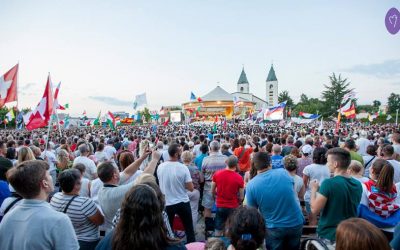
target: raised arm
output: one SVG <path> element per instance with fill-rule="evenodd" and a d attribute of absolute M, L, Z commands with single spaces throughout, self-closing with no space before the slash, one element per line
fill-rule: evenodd
<path fill-rule="evenodd" d="M 139 168 L 142 163 L 151 153 L 151 151 L 150 150 L 146 150 L 141 157 L 140 157 L 135 161 L 128 166 L 123 172 L 124 174 L 128 176 L 132 176 Z"/>

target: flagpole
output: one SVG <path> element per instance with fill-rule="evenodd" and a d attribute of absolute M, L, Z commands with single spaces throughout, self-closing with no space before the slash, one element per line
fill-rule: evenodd
<path fill-rule="evenodd" d="M 395 122 L 397 127 L 398 123 L 398 115 L 399 109 L 396 109 L 396 121 Z"/>
<path fill-rule="evenodd" d="M 18 89 L 19 83 L 18 85 L 19 77 L 19 68 L 20 64 L 19 66 L 19 60 L 17 63 L 18 67 L 17 74 L 17 84 L 16 82 L 17 86 L 17 95 L 16 93 L 17 97 L 16 110 L 19 111 L 18 106 L 19 101 L 17 100 L 19 100 L 18 97 Z M 15 119 L 14 117 L 15 121 L 15 129 L 17 129 L 17 119 L 16 119 L 17 117 L 15 113 Z"/>
<path fill-rule="evenodd" d="M 57 109 L 55 109 L 55 112 L 54 110 L 57 120 L 58 128 L 59 130 L 60 136 L 62 139 L 62 132 L 60 126 L 59 117 L 58 116 Z"/>

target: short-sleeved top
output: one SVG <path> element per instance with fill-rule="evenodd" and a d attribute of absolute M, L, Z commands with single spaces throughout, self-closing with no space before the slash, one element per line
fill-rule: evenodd
<path fill-rule="evenodd" d="M 281 169 L 272 169 L 259 174 L 249 181 L 246 187 L 246 195 L 247 205 L 258 208 L 265 220 L 267 228 L 286 228 L 295 227 L 303 224 L 304 219 L 302 213 L 299 202 L 295 198 L 294 182 L 293 179 L 285 169 L 279 168 Z"/>
<path fill-rule="evenodd" d="M 202 154 L 198 155 L 195 159 L 194 162 L 198 169 L 201 170 L 202 165 L 204 158 L 208 156 L 207 154 Z"/>
<path fill-rule="evenodd" d="M 219 208 L 235 208 L 239 206 L 238 195 L 239 189 L 244 188 L 244 180 L 239 174 L 235 172 L 230 170 L 225 169 L 216 172 L 213 176 L 213 181 L 216 185 L 216 206 Z"/>
<path fill-rule="evenodd" d="M 297 199 L 300 203 L 299 199 L 298 194 L 303 186 L 304 186 L 303 179 L 297 175 L 296 175 L 292 176 L 292 177 L 294 181 L 294 187 L 296 194 L 296 201 Z"/>
<path fill-rule="evenodd" d="M 351 160 L 354 160 L 359 161 L 364 167 L 364 161 L 362 156 L 358 153 L 354 151 L 350 151 Z"/>
<path fill-rule="evenodd" d="M 212 181 L 212 177 L 216 171 L 224 169 L 226 166 L 226 160 L 229 158 L 219 153 L 210 153 L 209 157 L 205 157 L 203 161 L 201 170 L 204 175 L 205 181 L 211 182 Z"/>
<path fill-rule="evenodd" d="M 321 186 L 323 182 L 326 179 L 330 178 L 330 171 L 328 166 L 326 165 L 316 164 L 313 164 L 306 166 L 303 171 L 303 177 L 304 175 L 309 177 L 309 182 L 310 182 L 317 179 Z M 311 192 L 311 188 L 309 184 L 304 195 L 304 199 L 306 202 L 310 202 Z"/>
<path fill-rule="evenodd" d="M 75 158 L 73 163 L 74 165 L 79 163 L 85 165 L 85 170 L 84 177 L 88 178 L 89 180 L 93 180 L 95 175 L 97 174 L 97 169 L 95 164 L 94 161 L 85 156 L 79 156 Z"/>
<path fill-rule="evenodd" d="M 238 163 L 240 171 L 245 172 L 249 170 L 250 170 L 250 165 L 251 161 L 250 156 L 253 151 L 253 147 L 245 148 L 241 146 L 241 147 L 235 149 L 234 151 L 234 155 L 239 158 L 240 158 Z M 240 157 L 242 153 L 243 150 L 247 150 L 243 153 L 243 155 L 244 156 Z"/>
<path fill-rule="evenodd" d="M 273 169 L 282 168 L 284 168 L 283 159 L 284 158 L 280 155 L 274 155 L 272 156 L 271 157 L 271 164 Z"/>
<path fill-rule="evenodd" d="M 97 208 L 95 204 L 91 199 L 84 197 L 78 196 L 71 202 L 66 212 L 72 223 L 77 236 L 78 240 L 85 241 L 95 241 L 99 239 L 98 232 L 98 226 L 91 222 L 88 217 L 94 216 L 97 212 Z M 63 212 L 66 206 L 73 196 L 64 194 L 60 192 L 54 195 L 51 200 L 50 204 L 56 211 Z"/>
<path fill-rule="evenodd" d="M 168 161 L 160 164 L 157 170 L 157 175 L 159 179 L 159 185 L 162 192 L 165 196 L 166 206 L 174 205 L 183 202 L 189 202 L 189 198 L 186 189 L 186 183 L 192 182 L 189 169 L 183 164 L 179 162 L 173 161 Z"/>
<path fill-rule="evenodd" d="M 330 179 L 326 179 L 322 184 L 318 192 L 326 198 L 327 198 L 326 204 L 321 213 L 318 225 L 317 232 L 319 237 L 335 241 L 336 229 L 340 222 L 349 218 L 357 216 L 357 208 L 360 202 L 362 193 L 362 187 L 360 182 L 350 177 L 336 176 Z"/>
<path fill-rule="evenodd" d="M 200 176 L 201 174 L 199 170 L 198 170 L 196 166 L 190 165 L 188 166 L 187 166 L 189 170 L 192 180 L 193 184 L 195 189 L 200 190 Z"/>

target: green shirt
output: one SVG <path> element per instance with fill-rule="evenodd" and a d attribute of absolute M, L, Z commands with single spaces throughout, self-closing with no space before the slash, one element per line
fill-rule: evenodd
<path fill-rule="evenodd" d="M 358 153 L 354 151 L 350 151 L 351 159 L 352 160 L 354 160 L 359 161 L 364 167 L 364 161 L 361 155 Z"/>
<path fill-rule="evenodd" d="M 341 176 L 336 176 L 330 179 L 326 179 L 322 184 L 319 190 L 320 194 L 327 198 L 327 201 L 325 206 L 321 213 L 320 219 L 318 225 L 317 232 L 319 237 L 335 241 L 336 229 L 340 222 L 346 219 L 357 216 L 357 208 L 360 202 L 362 193 L 362 187 L 360 182 L 353 178 L 348 178 Z"/>

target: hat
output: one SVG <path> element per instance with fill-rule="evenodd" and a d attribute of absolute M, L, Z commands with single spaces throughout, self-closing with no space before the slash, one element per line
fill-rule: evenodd
<path fill-rule="evenodd" d="M 194 145 L 193 141 L 189 141 L 188 144 L 189 147 L 193 147 Z"/>
<path fill-rule="evenodd" d="M 355 134 L 351 136 L 353 137 L 351 138 L 357 139 L 359 137 L 357 136 L 359 135 Z"/>
<path fill-rule="evenodd" d="M 308 144 L 307 144 L 303 146 L 301 150 L 303 154 L 307 154 L 310 155 L 312 152 L 312 146 L 311 146 Z"/>

